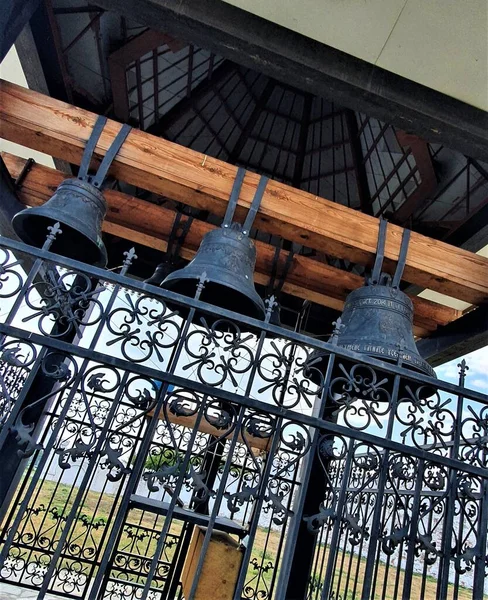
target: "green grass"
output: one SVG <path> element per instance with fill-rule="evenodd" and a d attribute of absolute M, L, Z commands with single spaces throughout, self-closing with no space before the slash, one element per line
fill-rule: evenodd
<path fill-rule="evenodd" d="M 53 536 L 54 528 L 58 524 L 57 540 L 63 525 L 63 517 L 67 516 L 72 507 L 78 488 L 45 480 L 35 502 L 35 507 L 45 506 L 38 514 L 31 514 L 25 531 Z M 72 529 L 70 540 L 82 545 L 94 547 L 100 557 L 104 547 L 102 539 L 113 508 L 114 496 L 89 491 L 86 495 L 77 519 Z M 339 584 L 340 567 L 334 577 L 333 589 L 345 600 L 355 600 L 359 597 L 365 570 L 366 560 L 356 554 L 338 552 L 337 565 L 344 559 L 345 571 L 351 564 L 351 577 L 347 591 L 344 574 Z M 256 558 L 258 565 L 266 566 L 269 561 L 275 565 L 279 542 L 279 533 L 272 530 L 267 541 L 268 530 L 258 526 L 252 556 Z M 156 548 L 157 536 L 152 535 L 137 539 L 124 532 L 119 547 L 126 547 L 131 553 L 144 557 L 152 557 Z M 380 563 L 378 567 L 377 582 L 377 598 L 383 600 L 397 600 L 394 596 L 396 571 L 393 566 L 388 573 L 385 563 Z M 133 531 L 143 536 L 148 533 L 137 529 L 137 524 L 157 533 L 162 527 L 165 518 L 137 510 L 133 510 L 130 514 Z M 421 592 L 423 578 L 418 574 L 413 574 L 411 600 L 436 600 L 436 578 L 429 576 L 425 577 L 425 594 Z M 273 568 L 261 571 L 250 565 L 248 569 L 248 580 L 257 576 L 253 585 L 260 583 L 259 588 L 271 585 L 272 579 L 278 575 Z M 472 593 L 469 589 L 460 587 L 457 600 L 472 600 Z M 33 549 L 31 559 L 38 557 L 41 563 L 46 564 L 48 560 L 46 553 Z M 318 562 L 327 561 L 329 551 L 329 547 L 322 547 L 318 550 Z M 181 531 L 181 522 L 174 522 L 169 533 L 178 536 Z M 355 597 L 352 596 L 352 583 L 356 577 L 359 581 Z M 167 549 L 166 560 L 171 561 L 175 547 Z M 62 559 L 62 566 L 68 567 L 73 561 L 65 556 Z M 399 590 L 402 590 L 404 571 L 399 572 Z M 386 577 L 387 583 L 383 596 L 383 584 Z"/>

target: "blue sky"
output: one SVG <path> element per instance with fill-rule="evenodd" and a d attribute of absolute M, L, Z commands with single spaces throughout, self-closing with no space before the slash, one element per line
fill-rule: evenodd
<path fill-rule="evenodd" d="M 465 387 L 488 395 L 488 346 L 464 356 L 469 369 L 466 375 L 466 380 Z M 435 370 L 439 379 L 456 384 L 458 383 L 458 376 L 459 370 L 458 365 L 462 359 L 461 357 L 436 368 Z"/>

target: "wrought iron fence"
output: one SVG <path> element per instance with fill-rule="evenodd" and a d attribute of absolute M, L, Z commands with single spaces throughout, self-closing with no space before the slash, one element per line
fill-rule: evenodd
<path fill-rule="evenodd" d="M 129 251 L 119 274 L 90 267 L 11 240 L 0 239 L 0 381 L 2 486 L 1 575 L 3 581 L 57 597 L 162 600 L 204 598 L 205 585 L 213 585 L 224 598 L 269 599 L 469 598 L 479 600 L 486 594 L 488 498 L 488 397 L 465 387 L 466 365 L 461 364 L 459 385 L 438 381 L 403 368 L 401 347 L 394 364 L 368 359 L 328 343 L 270 325 L 271 300 L 265 322 L 217 309 L 198 300 L 206 280 L 201 279 L 192 300 L 137 281 L 128 275 L 135 254 Z M 324 369 L 311 354 L 319 349 L 329 357 Z"/>

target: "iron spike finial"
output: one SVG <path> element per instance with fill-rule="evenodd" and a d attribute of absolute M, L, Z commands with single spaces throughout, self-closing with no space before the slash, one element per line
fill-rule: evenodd
<path fill-rule="evenodd" d="M 132 247 L 129 251 L 125 251 L 123 254 L 125 258 L 124 259 L 120 275 L 125 275 L 134 261 L 138 258 L 136 254 L 135 247 Z"/>
<path fill-rule="evenodd" d="M 55 240 L 56 240 L 57 236 L 63 233 L 60 222 L 58 221 L 51 225 L 47 226 L 48 233 L 46 239 L 42 247 L 43 250 L 49 250 Z"/>

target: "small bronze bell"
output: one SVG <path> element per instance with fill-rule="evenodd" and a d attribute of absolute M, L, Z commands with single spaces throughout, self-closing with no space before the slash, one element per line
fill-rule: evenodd
<path fill-rule="evenodd" d="M 57 236 L 49 250 L 66 257 L 98 266 L 105 266 L 107 262 L 107 253 L 101 237 L 102 223 L 106 213 L 107 206 L 101 187 L 110 166 L 118 151 L 128 135 L 130 127 L 124 124 L 104 157 L 96 175 L 92 176 L 88 175 L 88 171 L 93 152 L 107 119 L 103 117 L 99 117 L 87 143 L 79 169 L 78 178 L 66 179 L 60 184 L 51 198 L 42 206 L 22 210 L 13 217 L 12 224 L 15 231 L 21 240 L 35 247 L 42 247 L 46 239 L 47 227 L 59 222 L 61 226 L 62 234 Z"/>
<path fill-rule="evenodd" d="M 402 366 L 432 377 L 436 377 L 434 370 L 418 353 L 413 334 L 413 305 L 409 297 L 398 288 L 405 264 L 410 231 L 404 230 L 398 265 L 393 279 L 388 275 L 381 272 L 387 221 L 381 220 L 377 256 L 372 275 L 366 282 L 364 286 L 353 291 L 347 296 L 339 324 L 334 333 L 334 343 L 338 346 L 386 362 L 397 363 L 400 353 Z M 328 365 L 328 354 L 317 350 L 310 357 L 308 362 L 314 364 L 310 374 L 312 381 L 319 384 L 316 369 L 324 376 Z M 426 389 L 424 395 L 431 392 Z"/>
<path fill-rule="evenodd" d="M 17 235 L 26 243 L 36 247 L 42 247 L 46 238 L 47 227 L 57 222 L 61 224 L 62 234 L 57 237 L 51 246 L 50 251 L 63 256 L 98 266 L 105 266 L 107 262 L 107 253 L 101 237 L 101 227 L 107 208 L 102 192 L 89 183 L 75 179 L 67 179 L 61 183 L 50 200 L 43 205 L 23 210 L 14 216 L 12 224 Z"/>
<path fill-rule="evenodd" d="M 205 272 L 206 282 L 199 300 L 254 318 L 263 319 L 265 314 L 264 302 L 255 290 L 253 276 L 256 259 L 256 251 L 254 243 L 248 236 L 268 179 L 262 176 L 244 225 L 232 223 L 232 218 L 237 202 L 245 171 L 241 167 L 238 171 L 222 227 L 208 232 L 203 239 L 196 255 L 187 266 L 168 275 L 161 285 L 165 289 L 190 297 L 195 295 L 197 285 Z M 185 312 L 179 309 L 180 313 Z"/>

